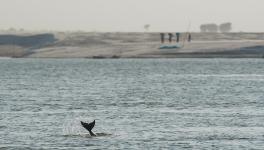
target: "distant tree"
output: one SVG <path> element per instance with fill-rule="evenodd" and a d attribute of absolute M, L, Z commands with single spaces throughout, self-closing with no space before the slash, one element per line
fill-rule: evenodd
<path fill-rule="evenodd" d="M 25 31 L 22 27 L 21 29 L 20 27 L 19 32 L 24 32 Z"/>
<path fill-rule="evenodd" d="M 207 24 L 207 28 L 208 32 L 218 32 L 218 25 L 213 23 L 211 24 Z"/>
<path fill-rule="evenodd" d="M 200 27 L 201 32 L 207 32 L 207 28 L 206 25 L 202 24 Z"/>
<path fill-rule="evenodd" d="M 229 32 L 232 30 L 232 23 L 228 22 L 226 23 L 222 23 L 224 24 L 219 25 L 219 28 L 220 32 L 224 33 Z"/>
<path fill-rule="evenodd" d="M 200 26 L 201 32 L 218 32 L 218 25 L 213 23 L 209 24 L 203 24 Z"/>
<path fill-rule="evenodd" d="M 16 29 L 12 27 L 10 27 L 7 31 L 12 33 L 17 31 L 16 30 Z"/>
<path fill-rule="evenodd" d="M 150 27 L 150 24 L 146 24 L 145 26 L 144 24 L 144 28 L 146 32 L 148 32 Z"/>

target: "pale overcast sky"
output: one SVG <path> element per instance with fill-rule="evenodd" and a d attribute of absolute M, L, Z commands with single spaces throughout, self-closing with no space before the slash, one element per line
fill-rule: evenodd
<path fill-rule="evenodd" d="M 264 13 L 264 0 L 0 0 L 0 28 L 6 29 L 10 27 L 19 28 L 24 28 L 30 30 L 71 30 L 102 31 L 132 31 L 144 31 L 143 28 L 144 24 L 151 24 L 150 31 L 186 31 L 188 27 L 189 22 L 191 22 L 191 31 L 199 31 L 200 24 L 205 23 L 215 23 L 219 24 L 223 22 L 232 22 L 233 24 L 234 31 L 244 31 L 259 32 L 264 31 L 264 21 L 263 17 Z"/>

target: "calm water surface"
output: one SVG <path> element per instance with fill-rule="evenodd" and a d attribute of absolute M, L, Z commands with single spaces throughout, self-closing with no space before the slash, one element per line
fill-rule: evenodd
<path fill-rule="evenodd" d="M 78 150 L 89 149 L 226 149 L 238 149 L 264 149 L 264 59 L 131 59 L 109 60 L 63 59 L 0 59 L 0 149 L 74 149 Z M 96 119 L 95 133 L 104 133 L 108 135 L 91 138 L 81 126 L 79 121 L 92 121 Z"/>

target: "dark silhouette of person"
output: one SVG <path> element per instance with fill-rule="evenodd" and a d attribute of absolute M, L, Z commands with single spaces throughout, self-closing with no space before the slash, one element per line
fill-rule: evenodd
<path fill-rule="evenodd" d="M 176 34 L 176 42 L 179 43 L 180 37 L 180 33 L 178 31 Z"/>
<path fill-rule="evenodd" d="M 169 41 L 171 44 L 173 35 L 172 33 L 168 33 L 169 37 Z"/>
<path fill-rule="evenodd" d="M 191 42 L 192 38 L 191 33 L 189 33 L 188 36 L 188 42 Z"/>
<path fill-rule="evenodd" d="M 161 43 L 164 43 L 165 34 L 164 33 L 160 33 L 161 41 Z"/>

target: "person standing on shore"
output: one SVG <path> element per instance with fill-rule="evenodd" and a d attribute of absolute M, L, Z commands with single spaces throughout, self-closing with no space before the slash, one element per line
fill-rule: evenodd
<path fill-rule="evenodd" d="M 169 43 L 173 42 L 172 41 L 173 34 L 172 33 L 168 33 L 169 37 Z"/>
<path fill-rule="evenodd" d="M 191 42 L 192 39 L 191 34 L 190 32 L 188 35 L 188 42 Z"/>
<path fill-rule="evenodd" d="M 164 43 L 165 34 L 164 33 L 160 33 L 161 41 L 161 43 Z"/>
<path fill-rule="evenodd" d="M 176 42 L 179 43 L 180 37 L 180 33 L 178 31 L 176 34 Z"/>

